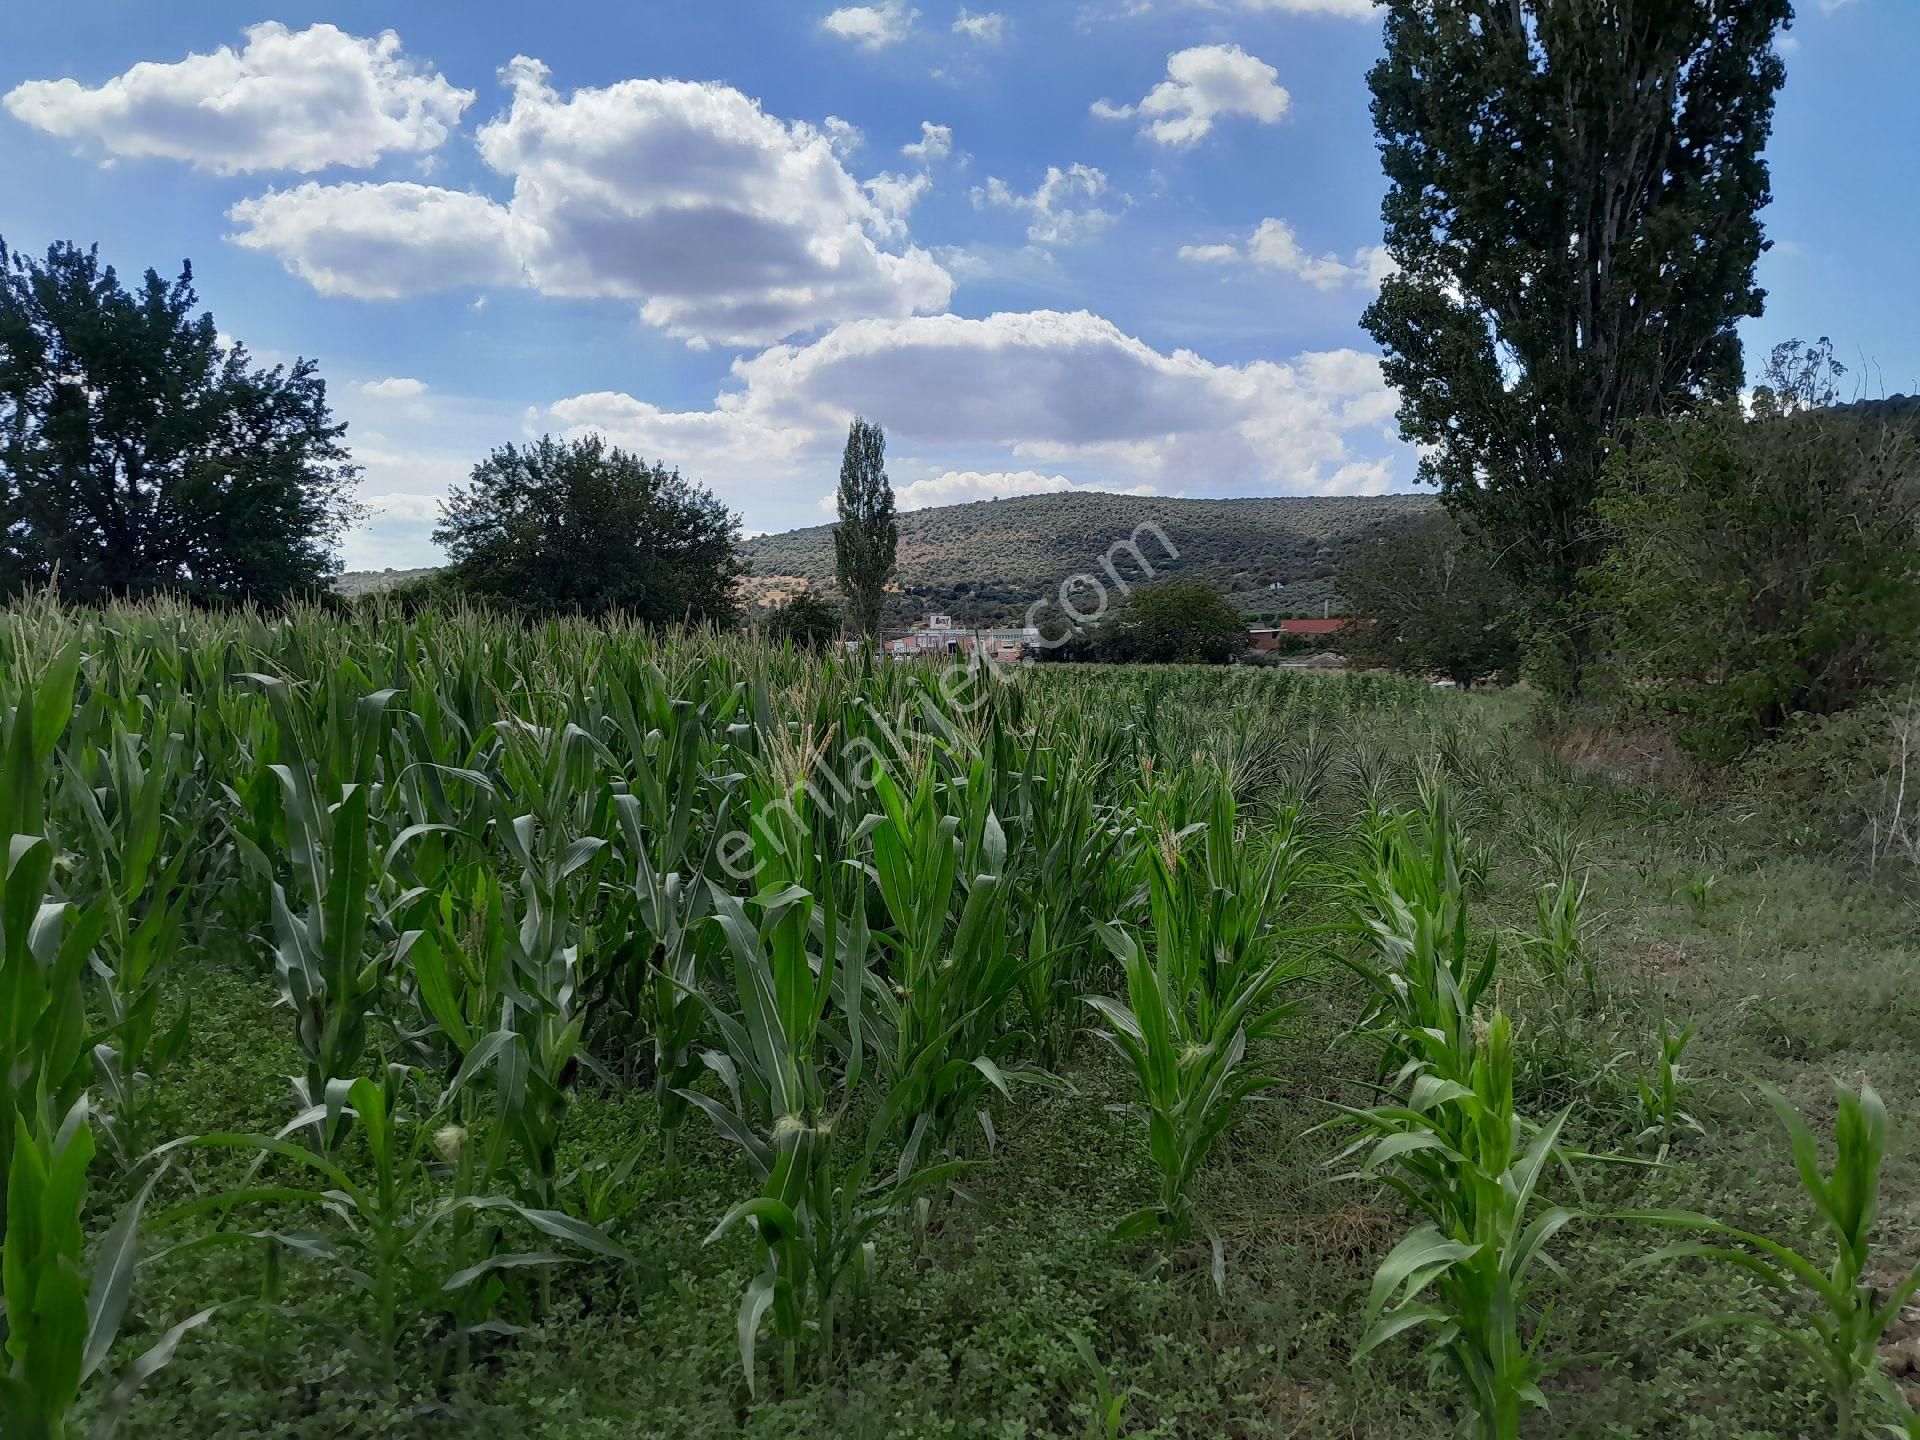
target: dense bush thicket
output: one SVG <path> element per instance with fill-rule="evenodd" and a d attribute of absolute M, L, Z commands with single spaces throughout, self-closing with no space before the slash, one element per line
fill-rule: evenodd
<path fill-rule="evenodd" d="M 1406 673 L 1443 675 L 1463 685 L 1511 678 L 1522 657 L 1516 616 L 1519 597 L 1476 537 L 1464 533 L 1447 512 L 1437 510 L 1394 531 L 1351 549 L 1336 581 L 1358 621 L 1341 632 L 1340 648 L 1353 660 Z"/>
<path fill-rule="evenodd" d="M 1608 656 L 1636 702 L 1676 717 L 1682 744 L 1706 760 L 1725 760 L 1783 732 L 1796 716 L 1830 716 L 1912 676 L 1920 654 L 1920 438 L 1911 427 L 1822 408 L 1791 408 L 1763 389 L 1750 416 L 1731 403 L 1695 416 L 1643 425 L 1613 456 L 1600 506 L 1612 543 L 1588 578 L 1592 601 L 1604 627 Z"/>

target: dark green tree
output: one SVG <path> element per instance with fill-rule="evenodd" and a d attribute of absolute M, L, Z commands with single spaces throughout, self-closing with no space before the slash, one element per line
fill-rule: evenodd
<path fill-rule="evenodd" d="M 1342 629 L 1337 647 L 1352 660 L 1412 674 L 1445 676 L 1462 685 L 1513 675 L 1521 661 L 1513 589 L 1478 539 L 1463 532 L 1445 511 L 1436 511 L 1370 540 L 1359 542 L 1344 554 L 1335 583 L 1355 618 Z"/>
<path fill-rule="evenodd" d="M 783 604 L 773 609 L 767 619 L 765 628 L 768 639 L 776 643 L 790 643 L 799 648 L 817 651 L 829 647 L 841 636 L 841 617 L 838 609 L 812 590 L 801 590 Z"/>
<path fill-rule="evenodd" d="M 1389 191 L 1383 207 L 1387 248 L 1398 268 L 1362 321 L 1383 350 L 1385 377 L 1399 391 L 1402 434 L 1425 448 L 1420 471 L 1527 591 L 1539 624 L 1556 629 L 1577 664 L 1584 633 L 1566 607 L 1600 545 L 1593 509 L 1608 442 L 1633 421 L 1729 397 L 1743 380 L 1737 322 L 1762 310 L 1754 265 L 1766 246 L 1757 213 L 1771 198 L 1763 153 L 1784 68 L 1773 41 L 1792 16 L 1790 0 L 1639 0 L 1631 5 L 1579 0 L 1386 0 L 1385 54 L 1368 76 Z"/>
<path fill-rule="evenodd" d="M 885 434 L 881 427 L 856 416 L 851 424 L 843 456 L 837 498 L 838 521 L 834 531 L 837 582 L 847 598 L 851 618 L 861 634 L 870 640 L 879 634 L 887 584 L 895 571 L 898 538 L 892 490 L 885 469 Z"/>
<path fill-rule="evenodd" d="M 743 567 L 737 556 L 739 518 L 706 490 L 657 463 L 650 465 L 593 435 L 566 442 L 547 436 L 522 448 L 507 443 L 474 467 L 469 484 L 454 487 L 432 536 L 453 560 L 446 579 L 459 592 L 533 612 L 602 614 L 619 609 L 649 623 L 730 623 L 738 613 L 734 587 Z"/>
<path fill-rule="evenodd" d="M 55 243 L 41 262 L 11 251 L 0 240 L 0 592 L 12 593 L 58 576 L 62 595 L 81 601 L 169 592 L 205 600 L 254 599 L 269 603 L 323 586 L 334 571 L 337 539 L 357 513 L 351 497 L 357 477 L 313 361 L 255 369 L 244 347 L 222 341 L 210 313 L 200 312 L 189 264 L 169 283 L 152 270 L 130 291 L 94 249 Z"/>
<path fill-rule="evenodd" d="M 1169 579 L 1134 590 L 1125 604 L 1104 618 L 1039 650 L 1041 659 L 1130 663 L 1230 664 L 1249 648 L 1248 624 L 1218 587 L 1201 580 Z"/>

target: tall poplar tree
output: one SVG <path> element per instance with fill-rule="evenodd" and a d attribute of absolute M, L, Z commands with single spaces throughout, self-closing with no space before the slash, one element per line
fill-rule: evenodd
<path fill-rule="evenodd" d="M 1793 15 L 1786 0 L 1386 0 L 1385 53 L 1368 77 L 1389 192 L 1384 205 L 1387 247 L 1398 268 L 1362 321 L 1383 350 L 1385 378 L 1401 393 L 1401 433 L 1424 449 L 1420 473 L 1524 588 L 1536 617 L 1581 650 L 1581 625 L 1568 612 L 1578 573 L 1599 554 L 1594 508 L 1606 445 L 1632 421 L 1736 393 L 1744 375 L 1736 323 L 1762 311 L 1754 265 L 1766 247 L 1758 214 L 1771 197 L 1763 153 L 1785 69 L 1773 42 Z"/>
<path fill-rule="evenodd" d="M 885 435 L 882 427 L 856 416 L 851 424 L 842 461 L 837 499 L 838 522 L 834 532 L 837 582 L 848 598 L 849 613 L 859 631 L 870 640 L 879 635 L 886 585 L 894 574 L 898 539 L 892 490 L 884 467 Z"/>

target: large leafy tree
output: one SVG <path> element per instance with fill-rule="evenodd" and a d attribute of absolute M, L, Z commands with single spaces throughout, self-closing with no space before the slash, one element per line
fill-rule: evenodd
<path fill-rule="evenodd" d="M 735 586 L 743 567 L 737 556 L 739 518 L 706 490 L 657 463 L 650 465 L 594 435 L 566 442 L 546 436 L 528 446 L 503 445 L 473 469 L 469 484 L 454 487 L 433 535 L 453 560 L 444 583 L 470 595 L 539 613 L 604 613 L 618 609 L 649 623 L 730 623 L 737 613 Z"/>
<path fill-rule="evenodd" d="M 1126 603 L 1109 616 L 1040 651 L 1042 659 L 1123 663 L 1231 664 L 1249 648 L 1248 624 L 1218 587 L 1201 580 L 1174 578 L 1136 589 Z"/>
<path fill-rule="evenodd" d="M 848 599 L 850 615 L 859 631 L 870 639 L 878 634 L 885 601 L 885 588 L 895 571 L 898 538 L 893 494 L 885 468 L 885 434 L 881 427 L 856 416 L 851 424 L 843 456 L 837 499 L 837 522 L 834 532 L 837 582 Z"/>
<path fill-rule="evenodd" d="M 1357 661 L 1420 675 L 1443 675 L 1463 685 L 1514 673 L 1520 661 L 1512 588 L 1477 538 L 1465 532 L 1442 510 L 1353 546 L 1341 561 L 1336 585 L 1357 619 L 1343 627 L 1339 647 Z"/>
<path fill-rule="evenodd" d="M 1790 0 L 1386 0 L 1385 55 L 1368 77 L 1389 191 L 1384 207 L 1387 247 L 1398 268 L 1362 321 L 1383 349 L 1385 376 L 1401 393 L 1401 431 L 1425 449 L 1420 472 L 1528 591 L 1543 619 L 1555 619 L 1600 546 L 1593 508 L 1607 443 L 1630 422 L 1734 394 L 1743 376 L 1736 322 L 1762 309 L 1754 268 L 1765 245 L 1757 213 L 1771 197 L 1763 153 L 1784 68 L 1772 42 L 1792 16 Z"/>
<path fill-rule="evenodd" d="M 766 619 L 765 634 L 773 643 L 788 643 L 803 649 L 820 650 L 831 646 L 840 637 L 841 623 L 838 609 L 813 590 L 800 590 L 785 603 L 773 609 Z"/>
<path fill-rule="evenodd" d="M 223 341 L 210 314 L 199 312 L 190 265 L 169 283 L 152 270 L 130 291 L 94 249 L 55 243 L 41 262 L 11 251 L 0 240 L 0 592 L 43 584 L 57 571 L 63 595 L 82 600 L 171 592 L 203 599 L 278 599 L 323 585 L 333 571 L 336 540 L 355 514 L 352 493 L 357 477 L 313 361 L 256 369 L 243 346 Z"/>

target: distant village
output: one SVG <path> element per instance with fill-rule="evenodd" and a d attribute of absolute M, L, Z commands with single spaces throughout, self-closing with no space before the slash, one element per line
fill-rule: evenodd
<path fill-rule="evenodd" d="M 903 659 L 982 652 L 996 664 L 1033 663 L 1043 637 L 1039 627 L 972 627 L 955 624 L 950 614 L 934 612 L 903 634 L 886 638 L 883 649 L 890 658 Z M 1249 655 L 1273 655 L 1284 650 L 1291 653 L 1290 663 L 1304 667 L 1324 667 L 1340 659 L 1326 652 L 1310 653 L 1297 643 L 1307 637 L 1326 637 L 1330 646 L 1344 622 L 1340 617 L 1278 619 L 1272 624 L 1249 626 L 1246 650 Z"/>

